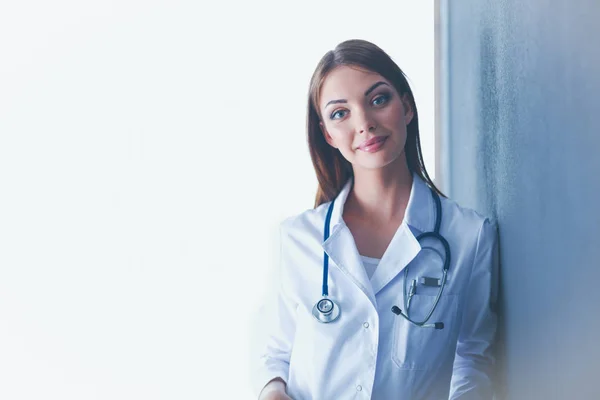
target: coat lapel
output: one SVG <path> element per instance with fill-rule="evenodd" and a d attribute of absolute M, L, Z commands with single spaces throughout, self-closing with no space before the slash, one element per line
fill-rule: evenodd
<path fill-rule="evenodd" d="M 334 208 L 332 212 L 330 228 L 331 232 L 328 240 L 323 243 L 323 249 L 329 256 L 334 265 L 338 268 L 364 293 L 374 306 L 376 306 L 376 302 L 372 287 L 361 260 L 354 239 L 350 230 L 344 222 L 342 218 L 344 204 L 352 187 L 353 182 L 350 178 L 335 200 Z"/>
<path fill-rule="evenodd" d="M 406 223 L 402 222 L 395 234 L 378 265 L 372 277 L 371 282 L 373 291 L 376 295 L 382 289 L 404 269 L 418 254 L 421 248 L 419 243 Z"/>
<path fill-rule="evenodd" d="M 367 275 L 361 260 L 352 234 L 348 227 L 344 224 L 339 224 L 327 241 L 323 245 L 324 250 L 326 251 L 330 258 L 337 267 L 348 276 L 351 281 L 366 295 L 375 307 L 376 303 L 375 297 L 371 283 Z"/>
<path fill-rule="evenodd" d="M 380 291 L 389 283 L 417 256 L 421 249 L 420 245 L 416 238 L 421 233 L 429 230 L 433 230 L 433 226 L 435 215 L 434 204 L 429 187 L 425 183 L 417 174 L 413 174 L 413 183 L 403 222 L 400 225 L 392 239 L 371 279 L 373 290 L 375 295 Z"/>

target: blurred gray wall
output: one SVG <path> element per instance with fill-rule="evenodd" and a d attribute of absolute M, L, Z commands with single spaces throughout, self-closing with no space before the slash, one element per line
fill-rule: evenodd
<path fill-rule="evenodd" d="M 497 379 L 500 399 L 600 399 L 600 10 L 600 0 L 438 0 L 440 32 L 441 116 L 440 140 L 442 186 L 448 195 L 464 205 L 496 218 L 499 224 L 501 253 L 501 327 L 499 341 L 499 373 Z"/>

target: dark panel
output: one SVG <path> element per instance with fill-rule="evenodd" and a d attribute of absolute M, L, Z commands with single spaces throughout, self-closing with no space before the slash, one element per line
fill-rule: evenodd
<path fill-rule="evenodd" d="M 600 398 L 600 386 L 596 371 L 600 371 L 600 203 L 600 26 L 600 1 L 507 1 L 446 1 L 448 53 L 445 60 L 448 125 L 442 130 L 445 156 L 449 165 L 445 187 L 450 196 L 462 204 L 499 220 L 501 245 L 503 326 L 501 334 L 501 388 L 508 399 L 547 399 Z"/>

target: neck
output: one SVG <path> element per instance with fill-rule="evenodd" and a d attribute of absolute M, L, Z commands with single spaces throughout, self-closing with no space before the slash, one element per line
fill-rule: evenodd
<path fill-rule="evenodd" d="M 404 157 L 398 157 L 397 161 L 378 169 L 354 169 L 354 180 L 352 189 L 344 207 L 344 214 L 379 223 L 395 220 L 403 220 L 407 204 L 409 199 L 413 181 L 413 177 L 408 168 Z"/>

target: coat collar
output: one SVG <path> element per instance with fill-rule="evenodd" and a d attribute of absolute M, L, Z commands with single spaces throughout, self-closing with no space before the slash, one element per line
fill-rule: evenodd
<path fill-rule="evenodd" d="M 434 230 L 435 214 L 435 205 L 432 198 L 430 190 L 426 183 L 420 178 L 418 174 L 413 173 L 413 182 L 406 211 L 405 212 L 404 222 L 411 227 L 423 232 Z M 335 231 L 337 225 L 344 224 L 342 216 L 344 206 L 353 185 L 353 178 L 350 178 L 344 186 L 336 198 L 331 220 L 331 232 Z"/>
<path fill-rule="evenodd" d="M 349 229 L 344 222 L 342 217 L 344 205 L 352 187 L 353 181 L 351 177 L 336 198 L 331 220 L 329 239 L 323 243 L 323 248 L 332 260 L 365 294 L 376 307 L 375 295 L 383 288 L 416 257 L 421 247 L 415 236 L 418 232 L 432 231 L 435 218 L 435 207 L 430 190 L 426 184 L 418 175 L 413 173 L 413 182 L 403 222 L 401 223 L 384 254 L 371 280 L 368 279 L 353 237 Z"/>

